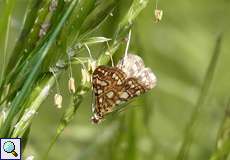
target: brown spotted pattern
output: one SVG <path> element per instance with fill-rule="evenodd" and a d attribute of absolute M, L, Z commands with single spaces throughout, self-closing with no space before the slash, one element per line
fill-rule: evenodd
<path fill-rule="evenodd" d="M 143 93 L 147 90 L 144 86 L 140 84 L 136 78 L 128 77 L 126 75 L 122 70 L 116 67 L 115 67 L 98 66 L 93 73 L 92 77 L 92 81 L 95 98 L 95 104 L 93 109 L 94 115 L 92 118 L 93 122 L 96 123 L 102 119 L 106 114 L 110 113 L 115 110 L 115 106 L 120 104 L 133 98 Z"/>

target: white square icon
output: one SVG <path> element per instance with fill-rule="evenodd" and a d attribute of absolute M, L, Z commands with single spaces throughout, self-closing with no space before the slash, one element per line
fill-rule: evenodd
<path fill-rule="evenodd" d="M 0 160 L 21 160 L 21 139 L 19 138 L 4 138 L 0 139 L 1 152 L 0 153 Z"/>

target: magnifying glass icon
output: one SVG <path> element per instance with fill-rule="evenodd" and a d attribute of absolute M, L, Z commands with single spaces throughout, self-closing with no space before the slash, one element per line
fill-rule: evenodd
<path fill-rule="evenodd" d="M 5 152 L 10 153 L 14 156 L 17 157 L 18 155 L 15 150 L 15 146 L 13 142 L 9 141 L 8 141 L 3 144 L 3 148 Z"/>

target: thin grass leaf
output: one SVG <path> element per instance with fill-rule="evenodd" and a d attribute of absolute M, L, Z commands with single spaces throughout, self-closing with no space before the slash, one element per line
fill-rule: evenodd
<path fill-rule="evenodd" d="M 176 159 L 179 160 L 184 160 L 188 158 L 188 154 L 193 140 L 193 136 L 196 125 L 198 122 L 199 111 L 200 111 L 204 104 L 209 91 L 211 85 L 214 78 L 214 74 L 216 69 L 217 63 L 219 59 L 220 53 L 221 41 L 222 39 L 221 34 L 217 39 L 211 61 L 208 67 L 204 80 L 201 90 L 200 95 L 197 101 L 196 105 L 189 121 L 186 127 L 185 131 L 185 135 L 183 141 Z"/>
<path fill-rule="evenodd" d="M 13 132 L 11 136 L 12 138 L 16 138 L 17 137 L 22 138 L 24 134 L 29 127 L 32 122 L 32 120 L 38 111 L 39 108 L 42 103 L 47 97 L 51 88 L 51 86 L 53 86 L 55 82 L 55 78 L 53 76 L 49 76 L 51 75 L 51 73 L 45 77 L 45 80 L 44 77 L 41 85 L 40 82 L 37 86 L 33 91 L 30 96 L 27 103 L 24 105 L 26 105 L 25 108 L 26 108 L 23 114 L 19 120 L 14 127 L 14 128 Z M 60 74 L 56 74 L 57 77 Z"/>
<path fill-rule="evenodd" d="M 227 158 L 230 154 L 230 100 L 227 105 L 227 110 L 226 108 L 225 116 L 222 123 L 218 133 L 216 148 L 216 149 L 213 153 L 210 159 L 211 160 L 222 160 L 226 159 L 227 160 Z"/>
<path fill-rule="evenodd" d="M 30 33 L 30 32 L 33 26 L 37 16 L 37 13 L 39 9 L 39 7 L 43 1 L 39 0 L 29 0 L 27 8 L 25 13 L 24 20 L 22 26 L 22 30 L 20 35 L 17 41 L 11 56 L 8 64 L 6 70 L 7 73 L 11 72 L 14 67 L 15 69 L 15 64 L 19 63 L 16 61 L 20 61 L 20 59 L 22 52 L 25 48 L 25 45 L 28 39 L 29 35 L 30 34 L 32 34 L 32 32 Z"/>
<path fill-rule="evenodd" d="M 10 27 L 12 12 L 16 1 L 14 0 L 10 0 L 8 1 L 4 1 L 3 4 L 5 6 L 3 15 L 2 16 L 0 22 L 0 45 L 1 51 L 0 51 L 3 57 L 3 58 L 1 73 L 0 81 L 0 85 L 1 87 L 4 79 L 6 63 L 7 58 L 6 56 L 10 53 L 7 53 L 8 41 L 8 39 Z"/>

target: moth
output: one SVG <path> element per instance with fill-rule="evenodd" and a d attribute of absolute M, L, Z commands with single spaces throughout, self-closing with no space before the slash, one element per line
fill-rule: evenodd
<path fill-rule="evenodd" d="M 95 98 L 95 102 L 93 105 L 93 115 L 91 119 L 93 123 L 98 123 L 103 120 L 106 115 L 113 112 L 118 106 L 138 96 L 155 87 L 157 81 L 156 77 L 150 68 L 146 68 L 143 61 L 139 56 L 132 54 L 126 54 L 118 63 L 115 67 L 101 66 L 97 66 L 92 75 L 92 80 L 93 90 Z"/>

